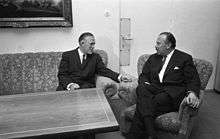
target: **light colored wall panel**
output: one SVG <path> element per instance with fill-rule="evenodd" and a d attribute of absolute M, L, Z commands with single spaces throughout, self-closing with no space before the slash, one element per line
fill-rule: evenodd
<path fill-rule="evenodd" d="M 215 71 L 218 49 L 220 45 L 220 0 L 121 0 L 121 17 L 126 18 L 131 18 L 131 33 L 133 39 L 131 45 L 131 57 L 130 66 L 122 66 L 121 70 L 129 73 L 137 77 L 137 60 L 140 55 L 146 53 L 150 54 L 155 52 L 155 47 L 154 49 L 156 39 L 159 33 L 164 31 L 168 31 L 172 32 L 175 36 L 177 40 L 177 49 L 187 52 L 197 58 L 205 59 L 211 62 L 214 67 L 214 71 L 208 84 L 207 88 L 211 89 L 213 88 Z"/>

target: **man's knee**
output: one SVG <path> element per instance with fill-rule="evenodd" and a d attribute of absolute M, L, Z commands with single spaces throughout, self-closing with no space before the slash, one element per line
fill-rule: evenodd
<path fill-rule="evenodd" d="M 142 90 L 146 88 L 146 85 L 142 84 L 140 84 L 137 86 L 137 90 Z"/>
<path fill-rule="evenodd" d="M 147 85 L 141 84 L 139 84 L 136 89 L 136 92 L 137 96 L 141 96 L 145 94 L 143 93 L 146 93 L 146 89 L 147 91 L 146 86 Z"/>

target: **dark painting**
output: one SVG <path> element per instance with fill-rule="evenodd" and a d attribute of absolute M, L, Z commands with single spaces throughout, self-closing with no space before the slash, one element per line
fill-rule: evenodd
<path fill-rule="evenodd" d="M 0 0 L 0 26 L 3 27 L 8 27 L 12 26 L 16 27 L 47 26 L 72 26 L 72 15 L 71 4 L 71 0 Z"/>

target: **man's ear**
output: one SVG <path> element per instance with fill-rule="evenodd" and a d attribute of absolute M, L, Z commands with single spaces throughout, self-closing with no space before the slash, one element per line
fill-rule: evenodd
<path fill-rule="evenodd" d="M 83 39 L 80 43 L 80 45 L 84 44 L 85 43 Z"/>
<path fill-rule="evenodd" d="M 170 49 L 171 47 L 171 43 L 169 43 L 166 45 L 166 49 Z"/>

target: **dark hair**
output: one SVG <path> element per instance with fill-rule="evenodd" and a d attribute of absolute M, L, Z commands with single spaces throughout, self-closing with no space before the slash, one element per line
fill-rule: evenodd
<path fill-rule="evenodd" d="M 176 40 L 173 34 L 169 32 L 163 32 L 159 34 L 162 35 L 166 35 L 166 41 L 171 43 L 171 47 L 174 48 L 176 47 Z"/>
<path fill-rule="evenodd" d="M 89 32 L 84 32 L 86 33 L 82 33 L 79 38 L 79 40 L 78 38 L 79 45 L 81 41 L 88 36 L 95 36 L 93 34 Z"/>

